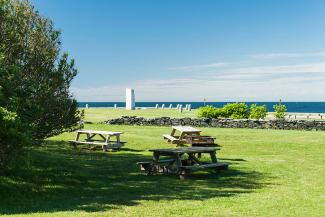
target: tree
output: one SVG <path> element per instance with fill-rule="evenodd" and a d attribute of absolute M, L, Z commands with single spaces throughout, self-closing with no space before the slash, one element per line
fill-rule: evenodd
<path fill-rule="evenodd" d="M 267 115 L 267 109 L 266 105 L 257 106 L 256 104 L 252 104 L 250 107 L 250 111 L 249 118 L 252 119 L 264 119 Z"/>
<path fill-rule="evenodd" d="M 281 120 L 285 119 L 286 111 L 287 111 L 287 107 L 283 104 L 282 105 L 281 100 L 279 103 L 273 106 L 275 113 L 275 115 L 276 119 L 280 119 Z"/>
<path fill-rule="evenodd" d="M 77 108 L 77 103 L 70 92 L 70 86 L 73 79 L 76 75 L 77 71 L 74 65 L 74 60 L 69 60 L 67 53 L 61 54 L 61 49 L 60 32 L 54 28 L 52 21 L 43 17 L 35 10 L 28 0 L 0 0 L 0 68 L 2 72 L 0 79 L 1 96 L 0 105 L 16 113 L 21 122 L 28 124 L 34 142 L 39 142 L 48 137 L 72 129 L 77 126 L 80 120 L 80 114 Z"/>
<path fill-rule="evenodd" d="M 4 108 L 0 107 L 0 165 L 0 175 L 5 173 L 12 164 L 16 160 L 18 156 L 21 152 L 21 148 L 24 146 L 28 146 L 30 142 L 28 132 L 20 121 L 16 114 L 12 112 L 10 112 Z"/>

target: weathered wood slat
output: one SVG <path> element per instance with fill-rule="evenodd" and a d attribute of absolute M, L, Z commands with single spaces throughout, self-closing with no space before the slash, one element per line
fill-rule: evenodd
<path fill-rule="evenodd" d="M 180 168 L 188 170 L 193 170 L 210 169 L 224 169 L 228 167 L 229 165 L 229 163 L 223 162 L 219 163 L 205 164 L 198 165 L 186 166 L 181 166 Z"/>

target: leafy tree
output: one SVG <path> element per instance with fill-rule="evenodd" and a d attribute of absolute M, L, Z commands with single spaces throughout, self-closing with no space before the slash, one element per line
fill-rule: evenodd
<path fill-rule="evenodd" d="M 249 117 L 249 113 L 248 106 L 244 103 L 227 103 L 223 108 L 224 113 L 224 117 L 228 118 L 229 117 L 235 119 L 244 119 Z"/>
<path fill-rule="evenodd" d="M 43 17 L 35 10 L 28 0 L 0 0 L 0 69 L 2 72 L 0 76 L 0 82 L 1 93 L 0 106 L 4 107 L 16 113 L 20 120 L 31 128 L 31 134 L 34 141 L 40 142 L 45 138 L 72 129 L 77 126 L 80 119 L 80 115 L 77 107 L 77 103 L 71 94 L 69 90 L 71 83 L 77 72 L 74 65 L 74 60 L 69 60 L 67 53 L 61 54 L 61 49 L 60 32 L 54 28 L 52 21 Z"/>
<path fill-rule="evenodd" d="M 213 118 L 217 118 L 222 117 L 224 116 L 222 108 L 218 108 L 208 105 L 209 106 L 200 107 L 198 110 L 198 117 Z"/>
<path fill-rule="evenodd" d="M 28 130 L 26 130 L 24 124 L 22 124 L 15 113 L 9 111 L 2 107 L 0 107 L 0 165 L 0 175 L 5 173 L 12 164 L 16 159 L 21 152 L 21 148 L 28 145 L 30 140 L 29 139 Z"/>
<path fill-rule="evenodd" d="M 273 106 L 275 113 L 275 117 L 278 119 L 285 119 L 286 111 L 287 111 L 287 107 L 283 104 L 280 101 L 279 103 Z"/>
<path fill-rule="evenodd" d="M 258 106 L 256 104 L 252 104 L 250 107 L 250 111 L 249 118 L 252 119 L 264 119 L 266 117 L 267 113 L 267 109 L 266 105 Z"/>

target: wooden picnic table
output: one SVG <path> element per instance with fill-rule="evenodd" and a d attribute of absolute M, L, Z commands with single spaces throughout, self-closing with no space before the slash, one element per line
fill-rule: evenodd
<path fill-rule="evenodd" d="M 214 143 L 215 138 L 210 136 L 203 136 L 201 135 L 201 131 L 197 129 L 190 126 L 174 126 L 173 125 L 171 134 L 167 134 L 163 135 L 164 139 L 165 139 L 170 143 L 175 144 L 178 146 L 185 144 L 192 144 L 192 146 L 198 146 L 213 147 L 218 146 L 218 145 Z M 179 136 L 175 134 L 178 132 Z"/>
<path fill-rule="evenodd" d="M 78 130 L 77 132 L 75 140 L 69 140 L 70 144 L 71 144 L 76 148 L 77 143 L 78 144 L 84 144 L 97 146 L 101 146 L 103 151 L 107 151 L 109 149 L 115 149 L 119 150 L 123 146 L 125 142 L 121 142 L 120 137 L 123 132 L 100 131 L 93 130 Z M 86 138 L 83 140 L 81 140 L 82 135 L 86 135 Z"/>
<path fill-rule="evenodd" d="M 184 179 L 187 175 L 194 171 L 199 170 L 212 170 L 217 171 L 228 168 L 229 163 L 225 162 L 218 162 L 216 154 L 218 148 L 214 147 L 181 147 L 183 148 L 163 149 L 154 149 L 149 151 L 153 152 L 153 160 L 145 162 L 137 162 L 140 167 L 141 171 L 145 171 L 148 175 L 152 175 L 155 173 L 167 173 L 175 174 L 179 175 L 180 179 Z M 199 154 L 209 154 L 210 156 L 211 162 L 205 162 L 199 161 L 201 160 L 195 156 Z M 167 159 L 162 159 L 162 157 L 167 157 Z"/>
<path fill-rule="evenodd" d="M 172 131 L 170 135 L 168 134 L 163 135 L 164 139 L 173 144 L 181 145 L 187 143 L 186 137 L 191 136 L 199 136 L 201 132 L 201 131 L 197 129 L 190 126 L 172 126 Z M 179 136 L 176 135 L 177 131 L 179 134 Z"/>

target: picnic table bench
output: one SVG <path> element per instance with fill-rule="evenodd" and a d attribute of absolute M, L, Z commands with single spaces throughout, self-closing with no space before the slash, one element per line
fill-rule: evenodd
<path fill-rule="evenodd" d="M 210 136 L 204 136 L 200 135 L 201 131 L 197 129 L 190 126 L 172 126 L 172 130 L 171 134 L 164 134 L 163 137 L 165 139 L 170 143 L 179 146 L 186 144 L 190 144 L 193 146 L 209 147 L 213 147 L 218 146 L 215 142 L 215 138 Z M 179 132 L 179 136 L 176 135 L 177 132 Z"/>
<path fill-rule="evenodd" d="M 76 131 L 77 134 L 75 140 L 69 140 L 69 142 L 75 149 L 78 144 L 86 144 L 90 146 L 92 145 L 96 147 L 97 146 L 101 146 L 103 151 L 107 151 L 109 149 L 115 149 L 120 150 L 120 148 L 126 143 L 120 141 L 120 135 L 124 133 L 120 132 L 100 131 L 92 130 L 80 130 Z M 86 137 L 84 140 L 80 140 L 82 135 L 86 135 Z M 97 137 L 96 139 L 94 138 Z"/>
<path fill-rule="evenodd" d="M 136 163 L 140 166 L 140 170 L 146 172 L 148 176 L 156 173 L 175 174 L 179 175 L 180 179 L 184 179 L 189 174 L 197 170 L 210 170 L 219 171 L 228 168 L 229 163 L 225 162 L 218 162 L 216 155 L 218 148 L 214 147 L 181 147 L 183 148 L 163 149 L 154 149 L 149 151 L 153 152 L 153 161 L 138 162 Z M 196 156 L 196 154 L 209 154 L 212 162 L 203 162 L 199 160 Z M 169 157 L 166 159 L 161 159 L 161 157 Z"/>

